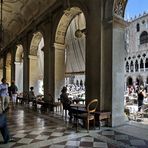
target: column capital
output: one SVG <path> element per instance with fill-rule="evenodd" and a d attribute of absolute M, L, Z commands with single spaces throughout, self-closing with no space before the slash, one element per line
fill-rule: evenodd
<path fill-rule="evenodd" d="M 65 49 L 66 46 L 62 44 L 56 43 L 54 43 L 55 50 L 56 49 L 62 49 L 60 50 Z"/>

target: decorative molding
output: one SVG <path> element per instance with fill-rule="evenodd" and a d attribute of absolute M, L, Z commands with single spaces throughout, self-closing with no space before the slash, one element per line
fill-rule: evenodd
<path fill-rule="evenodd" d="M 115 14 L 123 18 L 124 17 L 124 13 L 127 2 L 127 0 L 115 0 L 114 3 L 114 14 Z"/>

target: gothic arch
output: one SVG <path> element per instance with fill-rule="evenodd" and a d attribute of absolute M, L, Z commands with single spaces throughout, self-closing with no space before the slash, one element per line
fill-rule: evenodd
<path fill-rule="evenodd" d="M 126 84 L 127 82 L 127 86 L 132 86 L 133 84 L 133 80 L 131 76 L 129 76 L 128 78 L 127 76 Z"/>

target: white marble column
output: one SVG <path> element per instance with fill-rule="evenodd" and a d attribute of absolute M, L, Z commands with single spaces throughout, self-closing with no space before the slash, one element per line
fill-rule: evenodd
<path fill-rule="evenodd" d="M 16 84 L 18 88 L 18 92 L 21 93 L 19 92 L 23 92 L 23 62 L 15 62 L 15 84 Z"/>
<path fill-rule="evenodd" d="M 30 71 L 29 78 L 29 86 L 34 86 L 39 77 L 39 73 L 40 74 L 38 69 L 38 65 L 37 56 L 29 55 L 29 73 Z"/>
<path fill-rule="evenodd" d="M 65 84 L 65 46 L 60 44 L 55 43 L 54 45 L 55 47 L 55 99 L 59 98 L 61 91 L 62 88 Z"/>

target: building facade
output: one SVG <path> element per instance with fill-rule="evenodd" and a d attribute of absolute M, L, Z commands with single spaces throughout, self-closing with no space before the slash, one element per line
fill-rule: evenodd
<path fill-rule="evenodd" d="M 146 13 L 145 13 L 141 16 L 140 14 L 138 18 L 131 19 L 128 23 L 128 27 L 126 29 L 126 40 L 127 40 L 126 44 L 126 48 L 127 54 L 125 60 L 125 89 L 126 91 L 129 87 L 133 86 L 134 90 L 136 85 L 142 85 L 146 88 L 147 88 L 148 82 L 148 14 Z"/>

